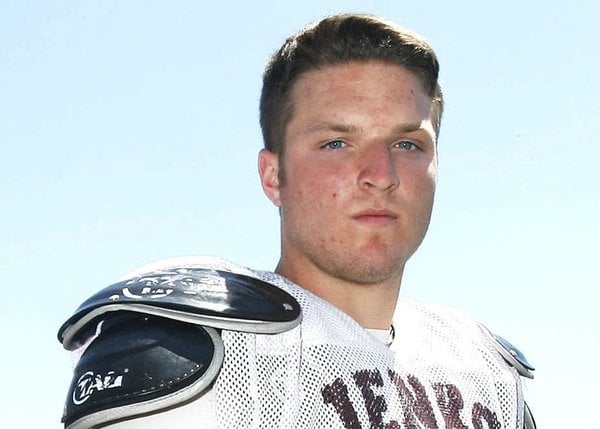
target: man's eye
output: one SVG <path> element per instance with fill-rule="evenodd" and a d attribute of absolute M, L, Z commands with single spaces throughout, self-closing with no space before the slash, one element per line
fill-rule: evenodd
<path fill-rule="evenodd" d="M 410 141 L 405 140 L 397 143 L 397 147 L 401 148 L 402 149 L 411 151 L 419 149 L 418 148 L 418 146 L 414 143 Z"/>
<path fill-rule="evenodd" d="M 346 146 L 346 144 L 344 141 L 340 140 L 332 140 L 328 142 L 323 146 L 323 147 L 327 149 L 340 149 Z"/>

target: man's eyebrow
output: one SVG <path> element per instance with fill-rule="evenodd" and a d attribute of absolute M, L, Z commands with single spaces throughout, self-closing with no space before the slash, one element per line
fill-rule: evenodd
<path fill-rule="evenodd" d="M 348 134 L 355 133 L 359 133 L 364 131 L 364 128 L 356 125 L 351 124 L 327 122 L 319 121 L 307 129 L 305 133 L 310 133 L 322 131 L 331 131 Z M 419 131 L 425 129 L 422 122 L 415 122 L 413 123 L 400 123 L 394 127 L 394 133 L 405 133 Z"/>
<path fill-rule="evenodd" d="M 400 124 L 395 127 L 395 131 L 401 133 L 406 133 L 418 131 L 426 129 L 424 126 L 422 122 L 415 122 L 413 123 L 406 123 Z"/>
<path fill-rule="evenodd" d="M 327 122 L 319 121 L 307 129 L 305 133 L 310 133 L 322 131 L 333 131 L 343 133 L 350 133 L 361 132 L 364 128 L 354 125 L 350 124 L 340 123 Z"/>

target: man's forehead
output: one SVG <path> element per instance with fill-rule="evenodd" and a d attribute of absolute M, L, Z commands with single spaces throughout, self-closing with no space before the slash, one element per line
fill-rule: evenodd
<path fill-rule="evenodd" d="M 355 61 L 346 63 L 334 64 L 307 71 L 296 80 L 289 94 L 287 106 L 288 116 L 286 122 L 293 119 L 300 109 L 304 110 L 320 105 L 326 114 L 329 109 L 338 109 L 340 101 L 349 105 L 355 104 L 357 109 L 363 100 L 377 100 L 381 106 L 388 106 L 413 105 L 425 115 L 429 117 L 432 110 L 432 104 L 436 101 L 426 91 L 418 74 L 401 65 L 380 61 Z"/>
<path fill-rule="evenodd" d="M 353 60 L 323 65 L 306 70 L 297 76 L 291 87 L 292 92 L 298 87 L 314 79 L 314 77 L 323 74 L 338 75 L 347 74 L 348 70 L 357 69 L 362 69 L 370 67 L 374 69 L 379 68 L 383 68 L 392 70 L 396 70 L 405 75 L 416 80 L 425 94 L 427 93 L 422 77 L 419 73 L 404 65 L 390 61 L 386 61 L 378 59 L 369 59 L 365 60 Z"/>
<path fill-rule="evenodd" d="M 308 109 L 317 114 L 314 127 L 330 127 L 334 123 L 345 126 L 342 122 L 331 119 L 338 113 L 359 111 L 364 108 L 395 109 L 405 112 L 411 111 L 417 115 L 410 118 L 404 117 L 399 121 L 406 127 L 417 128 L 424 117 L 429 118 L 434 100 L 425 91 L 416 74 L 399 65 L 372 61 L 337 64 L 307 72 L 297 80 L 290 97 L 290 119 Z M 347 125 L 352 125 L 351 121 Z"/>

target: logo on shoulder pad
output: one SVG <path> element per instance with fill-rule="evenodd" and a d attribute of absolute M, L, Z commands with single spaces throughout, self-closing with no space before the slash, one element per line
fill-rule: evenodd
<path fill-rule="evenodd" d="M 103 376 L 100 374 L 96 374 L 92 371 L 85 372 L 78 380 L 72 395 L 73 403 L 76 405 L 81 405 L 91 397 L 95 392 L 110 389 L 122 387 L 124 374 L 128 372 L 127 367 L 122 374 L 117 375 L 115 371 L 110 371 Z"/>

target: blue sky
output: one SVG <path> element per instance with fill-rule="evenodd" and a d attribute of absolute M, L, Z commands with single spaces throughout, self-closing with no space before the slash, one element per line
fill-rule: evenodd
<path fill-rule="evenodd" d="M 519 346 L 537 367 L 536 380 L 525 387 L 540 428 L 600 428 L 596 399 L 600 377 L 596 358 L 600 354 L 597 265 L 600 258 L 598 169 L 600 146 L 596 132 L 600 119 L 598 2 L 518 1 L 346 1 L 260 2 L 56 1 L 0 1 L 0 253 L 5 302 L 0 321 L 3 349 L 0 359 L 4 387 L 0 392 L 0 408 L 6 427 L 57 428 L 70 376 L 70 358 L 55 338 L 60 325 L 84 299 L 136 266 L 169 256 L 204 254 L 220 256 L 254 268 L 273 269 L 278 257 L 278 215 L 261 191 L 256 172 L 256 154 L 261 146 L 257 107 L 262 69 L 269 55 L 291 34 L 309 22 L 336 11 L 369 12 L 390 18 L 424 35 L 438 51 L 447 104 L 440 140 L 440 174 L 437 200 L 429 236 L 408 266 L 401 293 L 415 299 L 458 306 Z"/>

